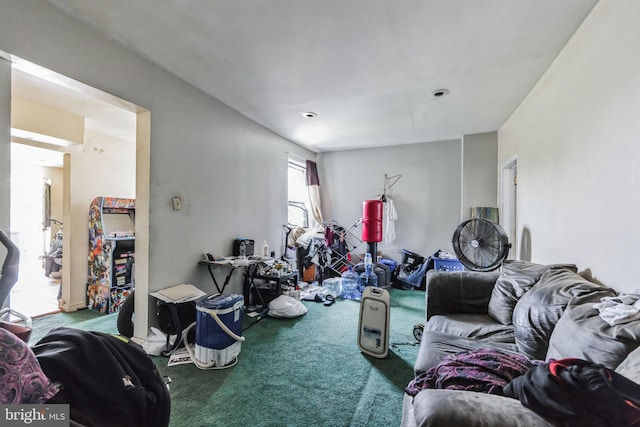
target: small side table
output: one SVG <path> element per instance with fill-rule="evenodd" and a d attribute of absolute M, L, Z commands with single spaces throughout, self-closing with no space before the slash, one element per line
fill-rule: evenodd
<path fill-rule="evenodd" d="M 276 297 L 282 295 L 282 285 L 286 283 L 291 283 L 295 287 L 298 283 L 299 272 L 295 271 L 281 276 L 264 276 L 252 271 L 254 269 L 250 269 L 245 276 L 245 282 L 244 291 L 245 305 L 248 305 L 250 299 L 251 288 L 254 288 L 263 307 L 266 309 L 267 305 L 255 281 L 256 279 L 274 285 Z"/>

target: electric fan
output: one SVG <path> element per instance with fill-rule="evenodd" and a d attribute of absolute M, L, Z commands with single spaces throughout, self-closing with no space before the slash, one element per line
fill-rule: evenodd
<path fill-rule="evenodd" d="M 464 266 L 473 271 L 485 272 L 492 271 L 498 268 L 508 255 L 511 245 L 508 241 L 508 237 L 499 225 L 489 220 L 480 218 L 474 218 L 461 223 L 457 228 L 454 233 L 452 242 L 454 250 L 459 260 Z M 420 343 L 424 330 L 424 324 L 415 324 L 413 330 L 413 336 Z"/>
<path fill-rule="evenodd" d="M 489 220 L 480 218 L 474 218 L 461 223 L 457 228 L 454 233 L 452 242 L 454 250 L 460 261 L 464 266 L 471 270 L 485 272 L 497 269 L 508 255 L 511 246 L 509 242 L 506 234 L 499 225 Z"/>

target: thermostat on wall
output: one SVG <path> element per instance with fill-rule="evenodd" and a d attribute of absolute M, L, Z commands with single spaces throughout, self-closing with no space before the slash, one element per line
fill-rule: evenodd
<path fill-rule="evenodd" d="M 172 199 L 172 204 L 173 210 L 180 210 L 181 208 L 181 200 L 179 196 L 174 196 Z"/>

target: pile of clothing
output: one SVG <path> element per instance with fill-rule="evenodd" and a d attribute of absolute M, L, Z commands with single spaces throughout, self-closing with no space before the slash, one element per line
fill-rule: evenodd
<path fill-rule="evenodd" d="M 404 391 L 409 395 L 414 396 L 424 389 L 448 389 L 480 392 L 518 399 L 523 405 L 557 425 L 576 427 L 615 427 L 640 425 L 640 385 L 601 365 L 575 358 L 545 361 L 531 361 L 520 355 L 489 349 L 481 349 L 453 354 L 444 358 L 440 363 L 412 380 Z"/>

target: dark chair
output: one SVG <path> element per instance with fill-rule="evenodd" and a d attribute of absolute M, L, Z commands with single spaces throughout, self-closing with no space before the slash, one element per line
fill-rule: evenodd
<path fill-rule="evenodd" d="M 20 252 L 18 248 L 2 230 L 0 230 L 0 242 L 7 248 L 7 253 L 0 272 L 0 307 L 3 307 L 0 311 L 0 326 L 11 331 L 25 341 L 28 341 L 31 330 L 32 321 L 31 317 L 22 314 L 10 308 L 10 306 L 4 307 L 4 306 L 8 301 L 10 293 L 13 287 L 18 280 L 20 256 Z M 25 325 L 14 324 L 10 322 L 11 315 L 19 318 Z M 6 316 L 10 316 L 7 320 L 3 320 Z"/>

